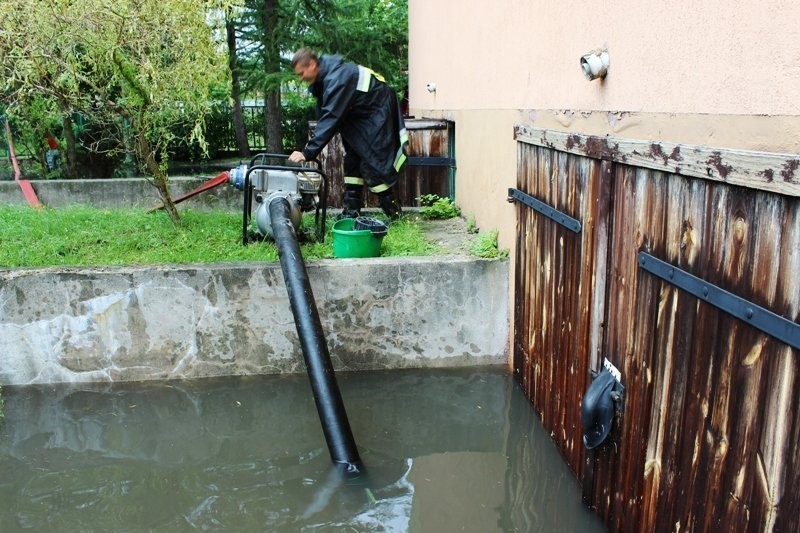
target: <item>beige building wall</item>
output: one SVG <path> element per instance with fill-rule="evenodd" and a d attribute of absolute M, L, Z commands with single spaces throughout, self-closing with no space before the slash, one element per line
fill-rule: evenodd
<path fill-rule="evenodd" d="M 686 1 L 615 0 L 598 2 L 514 0 L 409 0 L 409 94 L 411 114 L 417 117 L 447 118 L 456 122 L 456 204 L 484 230 L 498 229 L 500 245 L 514 252 L 516 234 L 514 205 L 506 202 L 507 188 L 516 186 L 516 148 L 512 127 L 519 123 L 547 129 L 624 138 L 796 154 L 800 151 L 800 3 L 792 0 Z M 607 49 L 611 61 L 607 77 L 601 80 L 587 81 L 580 66 L 580 56 L 597 48 Z"/>
<path fill-rule="evenodd" d="M 731 3 L 721 0 L 663 2 L 627 0 L 589 2 L 570 0 L 547 2 L 531 0 L 409 0 L 411 100 L 414 107 L 421 109 L 517 109 L 699 114 L 770 115 L 797 115 L 800 111 L 800 99 L 796 98 L 800 74 L 800 4 L 789 0 L 744 0 Z M 587 82 L 579 68 L 580 55 L 599 46 L 610 50 L 611 71 L 604 82 Z M 427 93 L 425 83 L 436 82 L 437 93 Z"/>
<path fill-rule="evenodd" d="M 516 185 L 516 150 L 512 128 L 515 123 L 580 133 L 733 148 L 793 153 L 800 150 L 800 3 L 788 0 L 746 0 L 733 3 L 721 0 L 661 2 L 634 0 L 619 0 L 602 2 L 511 0 L 409 0 L 409 92 L 411 113 L 418 117 L 449 118 L 456 123 L 457 203 L 483 229 L 499 229 L 502 246 L 514 248 L 514 207 L 504 201 L 508 187 Z M 609 74 L 602 80 L 587 81 L 580 67 L 580 56 L 596 48 L 607 48 L 610 58 Z M 436 84 L 435 93 L 426 90 L 429 83 Z"/>

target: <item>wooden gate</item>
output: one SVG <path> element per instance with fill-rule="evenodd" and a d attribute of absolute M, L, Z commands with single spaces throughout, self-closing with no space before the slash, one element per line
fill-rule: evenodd
<path fill-rule="evenodd" d="M 604 292 L 594 290 L 598 276 L 604 280 L 608 237 L 609 191 L 608 166 L 599 161 L 519 143 L 519 189 L 575 219 L 583 221 L 578 233 L 532 209 L 518 209 L 517 275 L 514 368 L 540 416 L 571 465 L 579 465 L 582 457 L 579 410 L 575 409 L 575 399 L 580 398 L 587 386 L 590 368 L 596 368 L 600 349 L 601 326 Z"/>
<path fill-rule="evenodd" d="M 558 133 L 519 126 L 515 132 L 518 143 L 518 194 L 528 194 L 556 211 L 534 211 L 519 201 L 516 279 L 514 369 L 531 401 L 574 472 L 583 482 L 585 496 L 612 530 L 665 531 L 745 530 L 794 531 L 799 529 L 800 483 L 800 350 L 792 345 L 800 312 L 800 182 L 794 173 L 799 161 L 793 156 L 647 143 Z M 591 381 L 589 369 L 598 369 L 604 357 L 620 369 L 625 390 L 623 409 L 607 442 L 588 453 L 583 445 L 579 406 Z M 691 274 L 709 291 L 724 290 L 746 302 L 739 318 L 713 304 L 711 295 L 689 293 L 667 274 L 660 278 L 644 267 L 654 260 L 666 262 L 676 275 Z M 790 340 L 783 341 L 748 322 L 748 311 L 763 309 L 783 318 Z M 581 226 L 578 233 L 559 224 L 561 214 L 577 219 Z"/>

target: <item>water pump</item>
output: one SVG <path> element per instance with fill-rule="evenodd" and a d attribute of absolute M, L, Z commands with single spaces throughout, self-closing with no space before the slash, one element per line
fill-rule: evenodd
<path fill-rule="evenodd" d="M 290 206 L 290 219 L 296 231 L 300 229 L 302 213 L 316 210 L 317 238 L 320 242 L 324 237 L 324 225 L 326 206 L 327 188 L 324 173 L 317 168 L 306 166 L 291 166 L 267 164 L 269 159 L 285 159 L 289 156 L 274 154 L 259 154 L 251 160 L 250 164 L 241 164 L 229 172 L 229 183 L 245 193 L 243 205 L 243 243 L 265 238 L 274 239 L 274 234 L 268 208 L 272 200 L 279 197 L 285 198 Z M 256 231 L 251 231 L 250 224 L 254 218 Z M 253 215 L 253 200 L 258 204 Z"/>

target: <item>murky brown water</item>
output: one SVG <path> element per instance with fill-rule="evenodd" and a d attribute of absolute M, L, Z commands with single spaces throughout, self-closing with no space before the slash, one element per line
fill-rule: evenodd
<path fill-rule="evenodd" d="M 579 485 L 562 460 L 521 391 L 503 369 L 485 369 L 340 373 L 336 375 L 367 473 L 356 479 L 342 479 L 332 467 L 306 376 L 271 376 L 144 384 L 4 388 L 6 422 L 0 432 L 0 531 L 356 531 L 468 532 L 517 531 L 603 531 L 599 520 L 581 504 Z"/>

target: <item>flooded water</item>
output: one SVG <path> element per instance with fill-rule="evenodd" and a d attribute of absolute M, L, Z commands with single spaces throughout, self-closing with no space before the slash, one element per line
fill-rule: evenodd
<path fill-rule="evenodd" d="M 338 373 L 337 377 L 365 470 L 360 476 L 344 478 L 332 465 L 306 376 L 302 375 L 214 379 L 183 382 L 3 388 L 6 420 L 0 432 L 0 531 L 170 531 L 295 531 L 402 532 L 603 531 L 598 518 L 581 504 L 579 483 L 568 469 L 519 388 L 504 369 L 479 369 Z"/>

